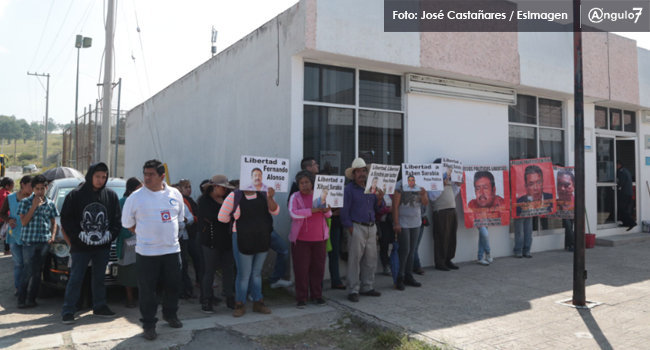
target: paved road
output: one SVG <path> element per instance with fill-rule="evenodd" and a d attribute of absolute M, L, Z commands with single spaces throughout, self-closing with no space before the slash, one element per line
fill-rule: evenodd
<path fill-rule="evenodd" d="M 466 263 L 458 271 L 442 272 L 429 269 L 419 278 L 424 287 L 398 291 L 391 288 L 390 277 L 377 275 L 376 286 L 383 294 L 380 298 L 362 297 L 358 304 L 346 301 L 344 291 L 325 291 L 330 305 L 320 308 L 313 306 L 298 311 L 287 299 L 277 303 L 269 302 L 274 312 L 270 316 L 247 313 L 243 318 L 234 319 L 222 306 L 216 314 L 208 317 L 200 312 L 196 300 L 182 301 L 179 315 L 186 326 L 178 331 L 159 323 L 159 339 L 149 343 L 141 337 L 137 309 L 122 308 L 120 300 L 111 300 L 110 305 L 120 317 L 111 320 L 99 319 L 86 312 L 74 326 L 61 325 L 59 314 L 61 298 L 40 299 L 40 308 L 25 311 L 16 309 L 10 274 L 10 258 L 0 256 L 0 348 L 29 348 L 34 349 L 64 347 L 79 349 L 129 348 L 152 349 L 175 347 L 194 349 L 203 344 L 225 344 L 249 348 L 255 345 L 247 342 L 248 336 L 295 333 L 334 322 L 342 311 L 349 311 L 381 324 L 404 330 L 427 341 L 461 349 L 648 349 L 650 342 L 650 266 L 649 261 L 650 241 L 615 247 L 599 247 L 587 250 L 587 300 L 602 303 L 591 310 L 578 310 L 558 303 L 572 296 L 572 254 L 562 251 L 539 252 L 531 259 L 499 258 L 489 267 Z"/>

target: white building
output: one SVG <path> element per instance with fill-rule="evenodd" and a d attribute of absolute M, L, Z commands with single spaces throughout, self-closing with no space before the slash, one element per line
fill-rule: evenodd
<path fill-rule="evenodd" d="M 172 182 L 187 177 L 195 184 L 219 172 L 238 179 L 241 154 L 290 158 L 294 175 L 303 156 L 318 156 L 323 152 L 340 154 L 340 163 L 332 164 L 341 174 L 357 155 L 370 156 L 375 163 L 425 163 L 443 155 L 461 160 L 468 165 L 507 165 L 510 159 L 550 156 L 555 164 L 573 165 L 573 33 L 384 33 L 382 1 L 303 0 L 127 113 L 125 175 L 138 176 L 145 159 L 158 158 L 168 163 Z M 584 58 L 586 209 L 592 233 L 602 236 L 624 233 L 616 224 L 615 159 L 622 159 L 636 180 L 636 215 L 639 223 L 650 216 L 650 197 L 645 185 L 650 179 L 647 144 L 650 130 L 650 52 L 637 47 L 635 41 L 607 33 L 583 33 Z M 532 252 L 563 248 L 564 236 L 558 220 L 536 219 Z M 456 261 L 468 261 L 476 258 L 477 230 L 462 227 L 462 208 L 458 204 L 459 225 Z M 493 256 L 511 255 L 513 243 L 510 227 L 490 227 L 490 241 Z M 422 240 L 419 252 L 425 266 L 433 263 L 433 244 L 429 227 Z M 276 221 L 278 231 L 287 234 L 290 220 L 285 210 Z M 411 74 L 448 80 L 428 79 L 414 85 Z M 279 194 L 278 203 L 286 203 L 286 194 Z"/>

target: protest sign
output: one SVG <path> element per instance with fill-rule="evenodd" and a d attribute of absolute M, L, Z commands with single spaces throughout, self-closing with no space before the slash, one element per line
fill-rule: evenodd
<path fill-rule="evenodd" d="M 461 186 L 461 194 L 463 206 L 465 226 L 468 228 L 483 226 L 492 226 L 509 225 L 510 220 L 509 191 L 509 182 L 507 166 L 464 166 L 464 180 Z"/>
<path fill-rule="evenodd" d="M 455 182 L 459 183 L 463 181 L 463 169 L 462 162 L 458 160 L 447 158 L 442 158 L 442 166 L 447 169 L 447 176 L 452 180 L 450 181 Z"/>
<path fill-rule="evenodd" d="M 441 191 L 444 189 L 442 164 L 410 164 L 402 163 L 402 177 L 404 185 L 402 186 L 404 191 L 419 191 L 421 187 L 428 191 Z"/>
<path fill-rule="evenodd" d="M 312 208 L 324 208 L 328 206 L 332 208 L 339 208 L 343 207 L 344 186 L 345 180 L 345 176 L 335 176 L 317 175 L 314 187 Z"/>
<path fill-rule="evenodd" d="M 377 164 L 373 163 L 370 168 L 364 193 L 370 193 L 374 194 L 378 189 L 382 189 L 385 194 L 394 194 L 395 185 L 400 168 L 400 165 L 391 165 Z"/>
<path fill-rule="evenodd" d="M 259 191 L 266 192 L 269 187 L 274 188 L 276 192 L 288 192 L 289 168 L 289 163 L 288 159 L 242 155 L 241 159 L 240 176 L 240 190 Z"/>
<path fill-rule="evenodd" d="M 557 210 L 554 214 L 547 216 L 553 218 L 570 219 L 574 219 L 575 199 L 575 184 L 574 167 L 558 167 L 554 166 L 553 169 L 556 182 L 556 196 Z"/>
<path fill-rule="evenodd" d="M 512 211 L 512 217 L 517 218 L 530 217 L 553 214 L 556 210 L 555 189 L 555 183 L 552 164 L 549 158 L 539 158 L 533 159 L 511 160 L 510 164 L 510 175 L 512 187 L 511 195 Z"/>

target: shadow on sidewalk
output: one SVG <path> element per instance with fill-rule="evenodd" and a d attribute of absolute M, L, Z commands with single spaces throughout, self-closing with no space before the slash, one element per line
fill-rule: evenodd
<path fill-rule="evenodd" d="M 594 318 L 592 314 L 590 309 L 579 309 L 577 310 L 588 329 L 591 334 L 594 338 L 601 350 L 612 350 L 613 348 L 604 334 L 601 329 L 597 322 Z"/>

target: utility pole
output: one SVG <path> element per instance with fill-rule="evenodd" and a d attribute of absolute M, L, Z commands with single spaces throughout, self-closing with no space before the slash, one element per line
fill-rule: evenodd
<path fill-rule="evenodd" d="M 117 84 L 119 85 L 118 90 L 117 113 L 116 123 L 115 130 L 115 149 L 113 169 L 113 176 L 117 178 L 118 168 L 118 157 L 119 145 L 120 133 L 119 129 L 121 110 L 120 112 L 121 92 L 121 79 L 120 77 Z"/>
<path fill-rule="evenodd" d="M 575 306 L 586 306 L 585 283 L 587 276 L 585 265 L 585 181 L 584 154 L 584 109 L 582 55 L 582 30 L 580 26 L 580 12 L 581 0 L 573 0 L 573 7 L 574 66 L 574 83 L 575 145 L 575 230 L 573 281 L 573 293 L 572 304 Z"/>
<path fill-rule="evenodd" d="M 47 144 L 48 124 L 49 102 L 49 83 L 50 75 L 49 73 L 45 74 L 33 73 L 27 72 L 27 75 L 35 76 L 40 77 L 47 77 L 46 98 L 46 108 L 44 124 L 44 133 L 43 150 L 43 154 L 42 167 L 45 167 L 47 164 Z"/>
<path fill-rule="evenodd" d="M 110 136 L 111 116 L 112 110 L 111 106 L 112 84 L 112 71 L 114 20 L 114 16 L 115 0 L 108 0 L 105 38 L 106 42 L 105 47 L 105 55 L 103 88 L 102 111 L 102 122 L 101 145 L 100 159 L 97 161 L 102 161 L 106 163 L 110 170 Z"/>

